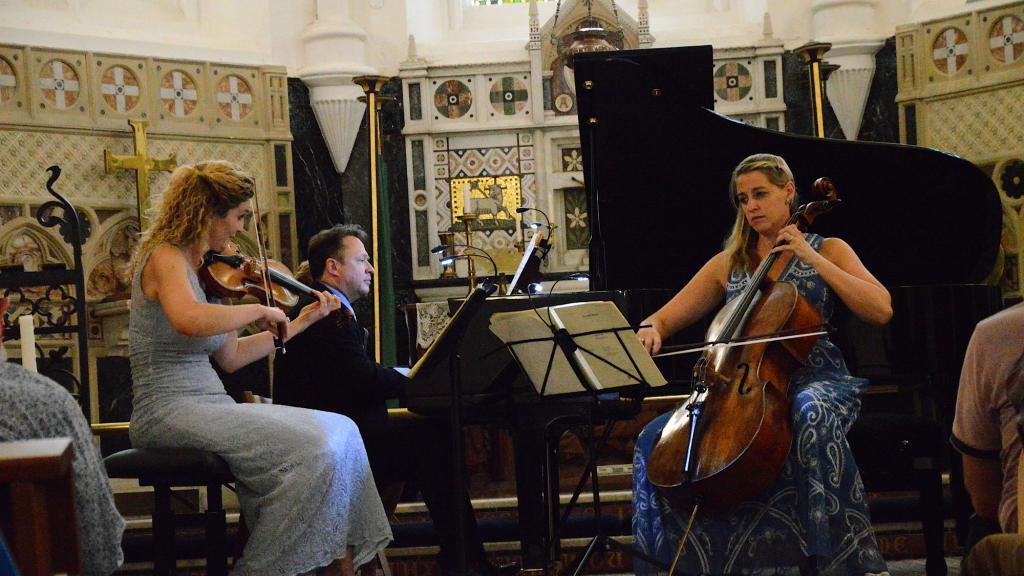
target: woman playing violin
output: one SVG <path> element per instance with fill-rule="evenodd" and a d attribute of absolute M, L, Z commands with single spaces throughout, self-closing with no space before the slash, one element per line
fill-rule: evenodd
<path fill-rule="evenodd" d="M 725 510 L 699 510 L 680 559 L 681 574 L 773 573 L 779 567 L 800 567 L 801 572 L 840 575 L 880 573 L 886 569 L 872 530 L 862 483 L 845 435 L 860 409 L 858 396 L 866 381 L 850 376 L 840 352 L 824 335 L 817 340 L 805 366 L 794 374 L 789 385 L 793 442 L 781 474 L 763 495 Z M 836 295 L 858 318 L 875 325 L 886 325 L 892 314 L 890 294 L 863 265 L 852 248 L 840 239 L 807 234 L 787 222 L 796 201 L 796 188 L 788 164 L 779 156 L 756 154 L 745 159 L 733 170 L 729 196 L 737 210 L 735 223 L 722 251 L 705 264 L 672 300 L 642 323 L 651 326 L 638 331 L 638 338 L 651 354 L 657 354 L 664 340 L 744 291 L 758 262 L 773 252 L 782 256 L 775 264 L 779 280 L 795 283 L 799 291 L 828 321 Z M 654 419 L 638 437 L 634 461 L 634 535 L 640 549 L 670 565 L 683 534 L 689 511 L 673 511 L 647 478 L 646 465 L 651 451 L 671 413 Z M 637 561 L 638 573 L 649 574 L 653 567 Z"/>
<path fill-rule="evenodd" d="M 227 161 L 209 161 L 176 169 L 133 258 L 129 348 L 134 392 L 130 434 L 135 447 L 179 447 L 206 450 L 224 457 L 237 480 L 238 497 L 252 532 L 234 573 L 289 576 L 318 570 L 330 574 L 349 574 L 391 541 L 391 533 L 375 486 L 359 431 L 350 419 L 336 414 L 269 404 L 236 404 L 226 393 L 209 358 L 229 373 L 272 353 L 276 336 L 285 341 L 341 306 L 337 297 L 321 293 L 291 322 L 280 309 L 255 304 L 225 305 L 206 294 L 197 272 L 207 250 L 221 251 L 251 216 L 255 181 Z M 238 339 L 236 331 L 254 323 L 265 331 Z"/>

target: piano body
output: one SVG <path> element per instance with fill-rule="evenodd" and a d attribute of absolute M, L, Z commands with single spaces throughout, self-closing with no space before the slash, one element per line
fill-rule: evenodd
<path fill-rule="evenodd" d="M 513 434 L 524 570 L 545 570 L 559 549 L 551 530 L 558 513 L 556 475 L 552 481 L 546 435 L 558 420 L 592 418 L 590 398 L 538 398 L 506 351 L 493 352 L 501 343 L 486 329 L 490 313 L 589 299 L 614 299 L 631 323 L 637 323 L 669 299 L 720 247 L 734 214 L 726 194 L 731 170 L 743 158 L 759 151 L 785 156 L 796 177 L 798 191 L 807 191 L 816 177 L 830 176 L 844 203 L 815 222 L 815 232 L 848 240 L 868 267 L 893 292 L 895 315 L 889 328 L 868 327 L 840 309 L 832 318 L 839 331 L 835 338 L 853 372 L 871 378 L 880 390 L 915 381 L 915 390 L 934 396 L 936 409 L 924 415 L 948 433 L 960 364 L 975 322 L 1001 308 L 998 288 L 983 285 L 997 259 L 1002 212 L 995 187 L 981 171 L 965 160 L 933 150 L 900 145 L 826 140 L 753 128 L 712 112 L 712 49 L 707 46 L 583 54 L 575 59 L 578 106 L 592 237 L 590 256 L 592 293 L 562 294 L 533 302 L 524 297 L 488 298 L 461 327 L 457 345 L 441 347 L 410 384 L 406 405 L 417 414 L 452 418 L 454 423 L 487 423 L 508 426 Z M 929 575 L 944 574 L 941 515 L 926 531 Z M 662 367 L 670 382 L 688 379 L 692 357 L 678 357 Z M 674 337 L 675 342 L 701 341 L 704 327 L 695 326 Z M 458 373 L 459 400 L 453 411 L 452 368 Z M 902 409 L 921 411 L 919 403 Z"/>
<path fill-rule="evenodd" d="M 815 178 L 827 175 L 835 184 L 843 203 L 814 222 L 813 232 L 845 239 L 893 296 L 894 319 L 885 329 L 865 325 L 839 305 L 833 317 L 834 341 L 842 350 L 852 373 L 872 379 L 861 417 L 849 435 L 856 457 L 889 444 L 907 460 L 928 470 L 907 469 L 905 476 L 929 477 L 930 486 L 921 489 L 929 576 L 946 573 L 943 557 L 940 473 L 947 460 L 953 471 L 952 489 L 958 518 L 966 519 L 958 457 L 951 459 L 948 441 L 963 355 L 977 321 L 1001 309 L 999 288 L 985 285 L 998 257 L 1002 220 L 999 196 L 989 177 L 966 160 L 934 150 L 904 145 L 811 138 L 752 127 L 716 114 L 712 109 L 712 49 L 705 46 L 582 54 L 575 61 L 580 129 L 592 236 L 590 255 L 592 289 L 625 291 L 627 301 L 635 301 L 641 290 L 665 289 L 672 295 L 720 248 L 735 216 L 727 196 L 731 170 L 749 154 L 767 152 L 783 156 L 793 170 L 799 194 L 809 191 Z M 927 437 L 904 437 L 884 427 L 916 417 L 931 430 Z M 867 489 L 891 487 L 892 470 L 868 470 L 861 466 Z M 673 339 L 678 343 L 702 340 L 702 327 L 696 326 Z M 690 373 L 680 366 L 677 377 Z M 925 506 L 925 491 L 933 504 Z"/>

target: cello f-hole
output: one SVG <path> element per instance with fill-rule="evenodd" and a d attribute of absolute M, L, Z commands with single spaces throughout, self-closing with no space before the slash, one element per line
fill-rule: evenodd
<path fill-rule="evenodd" d="M 749 364 L 744 362 L 737 365 L 737 369 L 743 371 L 742 375 L 739 381 L 737 390 L 739 395 L 744 396 L 752 390 L 751 386 L 746 385 L 750 370 Z"/>

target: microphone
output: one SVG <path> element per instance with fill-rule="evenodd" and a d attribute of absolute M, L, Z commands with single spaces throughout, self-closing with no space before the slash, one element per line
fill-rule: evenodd
<path fill-rule="evenodd" d="M 528 212 L 537 212 L 543 216 L 545 224 L 534 222 L 527 226 L 535 230 L 543 227 L 547 228 L 548 232 L 542 236 L 539 245 L 541 252 L 539 255 L 542 259 L 545 258 L 550 247 L 549 239 L 554 229 L 549 218 L 545 212 L 537 208 L 527 207 L 519 207 L 515 209 L 517 213 L 522 214 Z"/>
<path fill-rule="evenodd" d="M 439 254 L 449 249 L 456 248 L 463 248 L 464 252 L 461 254 L 453 255 L 441 258 L 440 263 L 443 265 L 447 265 L 459 259 L 474 257 L 480 257 L 485 258 L 491 263 L 494 273 L 494 277 L 498 278 L 498 271 L 495 260 L 484 250 L 478 247 L 465 244 L 455 243 L 435 246 L 429 251 L 434 254 Z M 480 253 L 466 253 L 465 250 L 474 250 Z"/>
<path fill-rule="evenodd" d="M 440 260 L 440 264 L 446 266 L 460 259 L 481 258 L 485 258 L 491 263 L 494 273 L 494 277 L 497 278 L 498 274 L 495 261 L 484 251 L 482 254 L 468 253 L 464 253 L 445 257 Z"/>
<path fill-rule="evenodd" d="M 541 227 L 545 227 L 549 230 L 553 229 L 549 218 L 545 212 L 537 208 L 527 207 L 516 207 L 516 212 L 520 214 L 531 211 L 536 212 L 542 215 L 545 221 L 545 224 L 541 224 L 536 222 L 529 224 L 528 227 L 536 229 Z"/>

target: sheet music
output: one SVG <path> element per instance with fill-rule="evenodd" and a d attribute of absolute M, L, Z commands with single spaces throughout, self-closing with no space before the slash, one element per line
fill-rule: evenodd
<path fill-rule="evenodd" d="M 631 330 L 583 335 L 579 335 L 587 332 L 625 327 L 629 325 L 615 304 L 609 301 L 594 301 L 566 304 L 553 307 L 550 314 L 554 323 L 557 327 L 566 329 L 580 349 L 574 352 L 576 361 L 583 371 L 587 380 L 597 388 L 612 388 L 645 382 L 653 386 L 660 386 L 668 383 L 652 359 Z"/>
<path fill-rule="evenodd" d="M 585 388 L 578 378 L 562 352 L 551 338 L 553 334 L 549 326 L 551 319 L 547 308 L 539 308 L 512 312 L 494 313 L 490 320 L 490 330 L 504 342 L 535 339 L 548 339 L 542 341 L 517 344 L 512 346 L 522 368 L 533 385 L 538 394 L 542 393 L 549 360 L 554 348 L 554 357 L 550 371 L 547 375 L 547 386 L 543 392 L 543 396 L 583 392 Z"/>
<path fill-rule="evenodd" d="M 554 357 L 543 396 L 584 392 L 586 388 L 579 380 L 560 347 L 552 339 L 555 329 L 564 328 L 572 335 L 598 330 L 627 327 L 628 323 L 612 301 L 595 301 L 567 304 L 553 307 L 492 314 L 489 327 L 493 333 L 511 346 L 522 368 L 539 394 L 544 386 L 549 359 L 554 348 Z M 660 386 L 668 383 L 631 330 L 620 331 L 621 339 L 613 332 L 572 337 L 577 345 L 592 353 L 577 349 L 574 356 L 590 386 L 596 390 L 602 390 L 638 384 L 644 381 L 653 386 Z M 545 339 L 537 342 L 519 342 L 519 340 Z M 611 365 L 598 359 L 595 355 L 607 360 Z M 616 366 L 629 373 L 624 373 L 612 366 Z"/>

